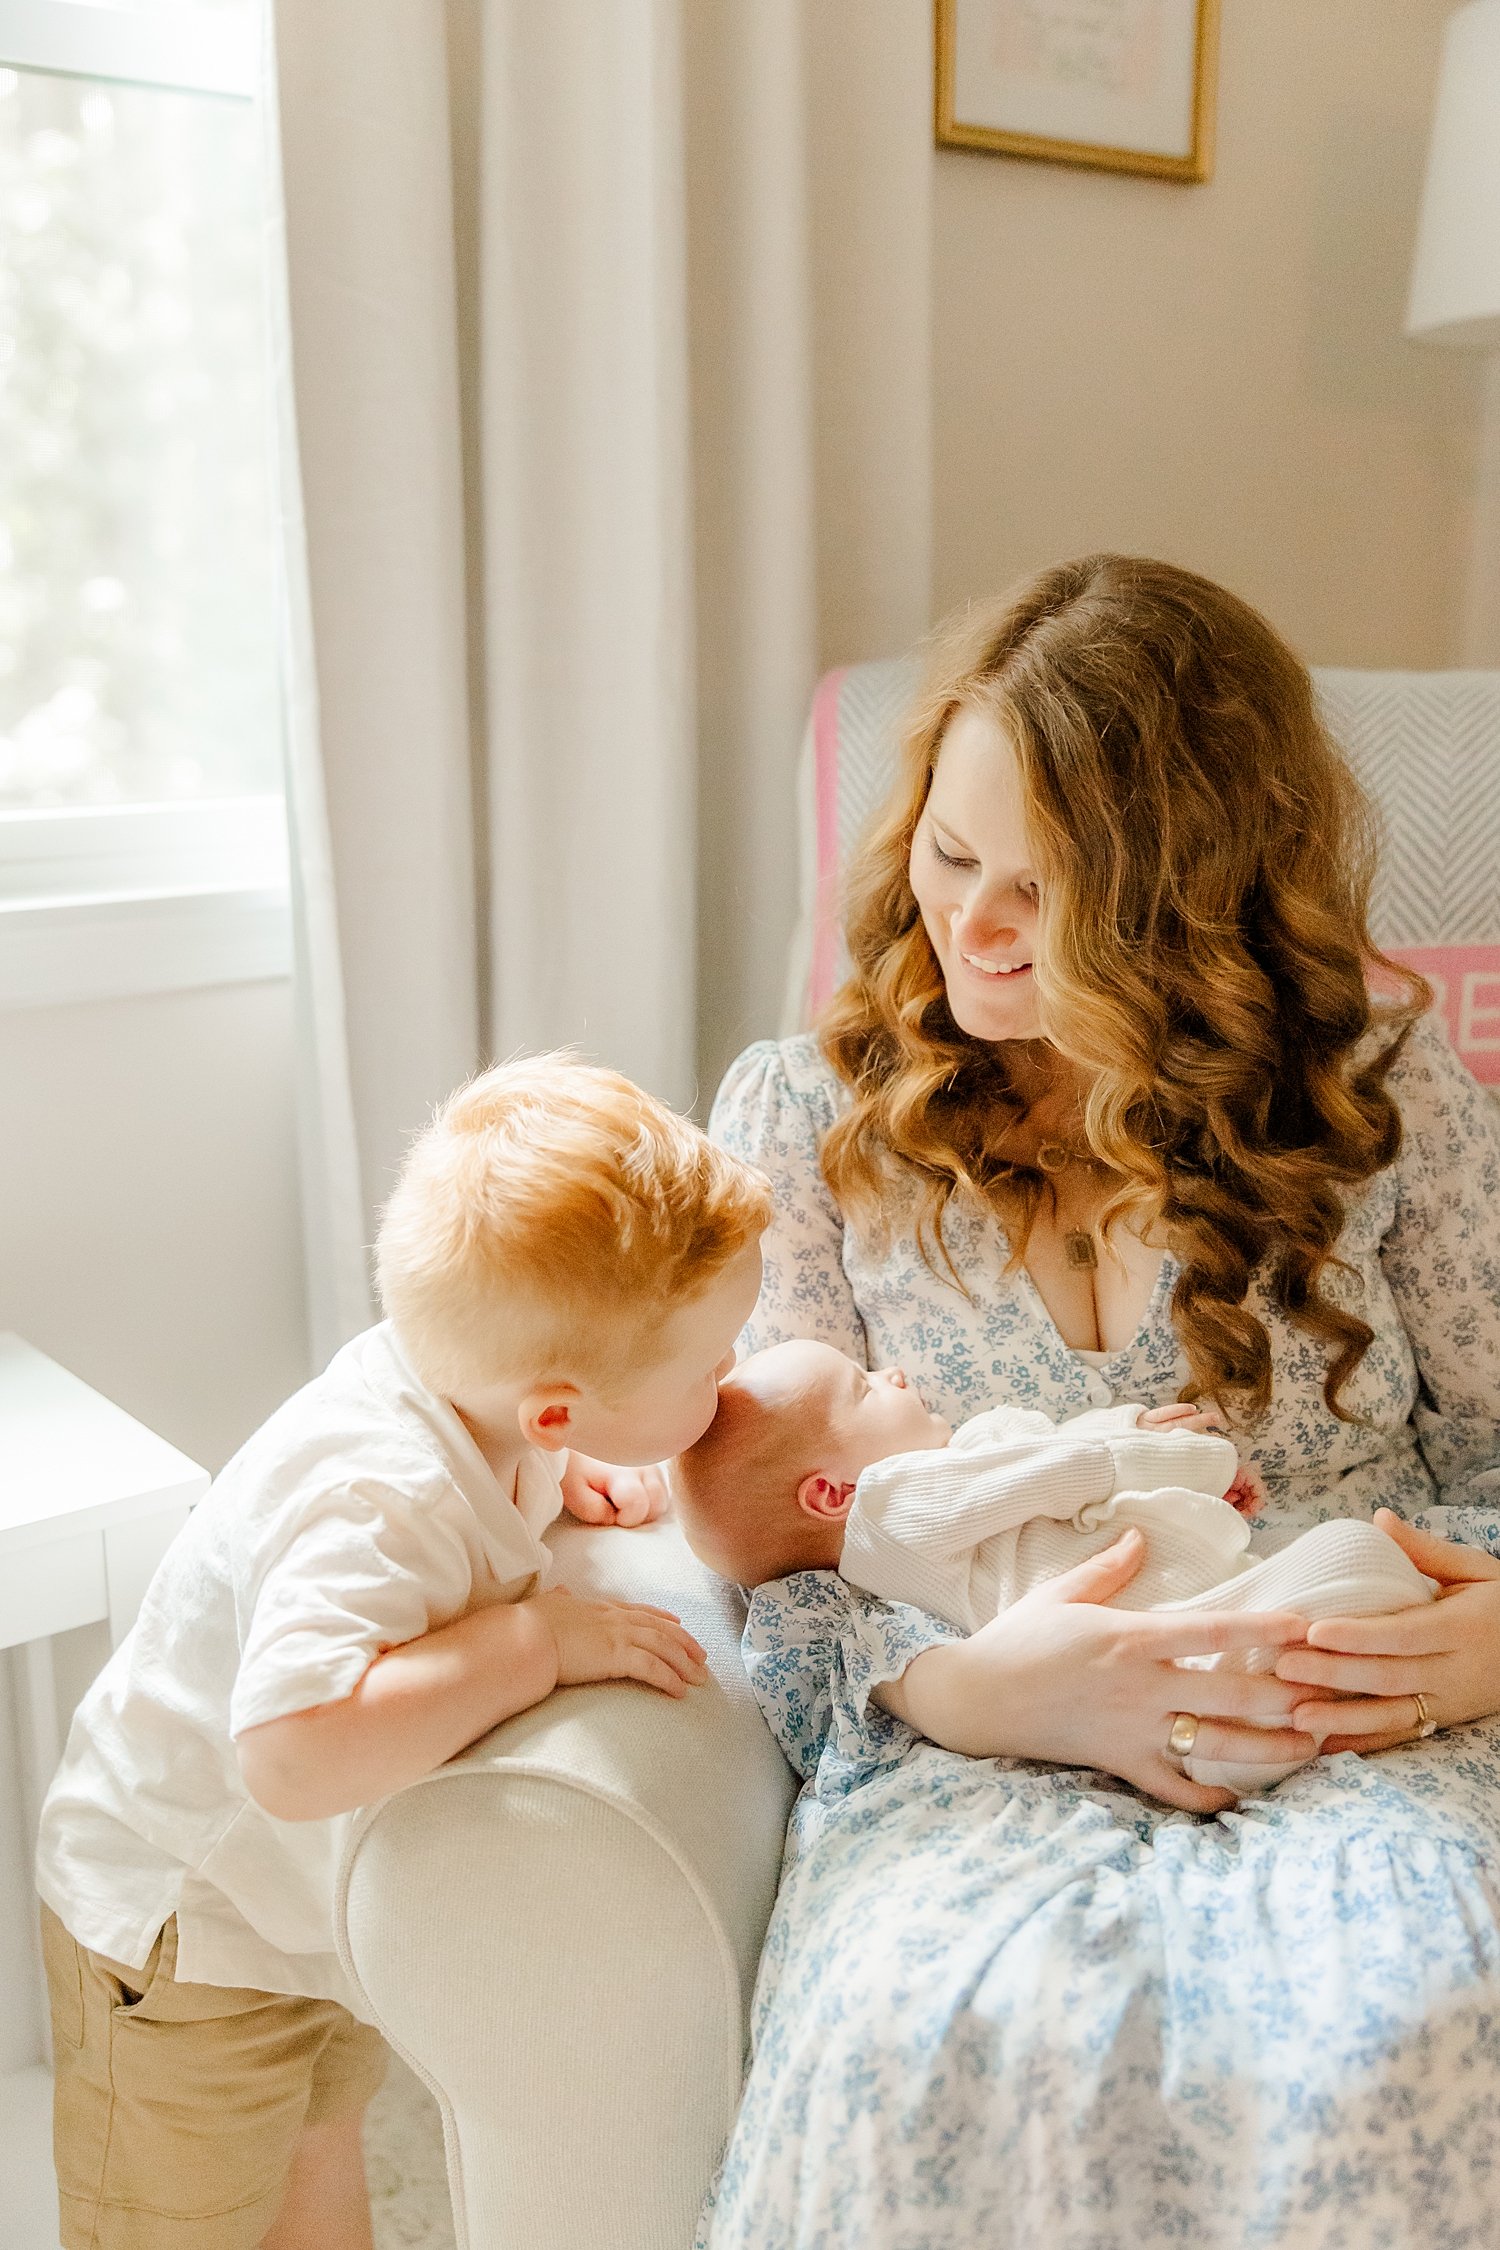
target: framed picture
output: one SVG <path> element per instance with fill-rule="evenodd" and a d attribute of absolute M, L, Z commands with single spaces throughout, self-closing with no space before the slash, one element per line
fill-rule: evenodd
<path fill-rule="evenodd" d="M 1195 182 L 1212 176 L 1219 0 L 935 0 L 936 136 L 940 144 Z"/>

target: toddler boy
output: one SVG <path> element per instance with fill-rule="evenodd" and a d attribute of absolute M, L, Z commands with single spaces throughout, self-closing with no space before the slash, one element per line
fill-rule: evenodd
<path fill-rule="evenodd" d="M 683 1532 L 702 1561 L 739 1584 L 756 1585 L 801 1569 L 836 1569 L 848 1582 L 887 1601 L 912 1604 L 968 1633 L 1135 1527 L 1146 1537 L 1145 1560 L 1112 1607 L 1291 1611 L 1307 1619 L 1378 1614 L 1432 1599 L 1437 1590 L 1391 1539 L 1367 1521 L 1325 1521 L 1258 1562 L 1247 1555 L 1256 1484 L 1229 1441 L 1192 1408 L 1121 1405 L 1078 1416 L 1059 1426 L 1035 1410 L 1002 1407 L 979 1415 L 955 1431 L 927 1409 L 899 1369 L 868 1372 L 826 1343 L 798 1340 L 750 1356 L 721 1384 L 719 1412 L 702 1437 L 674 1464 L 673 1483 Z M 1188 1760 L 1190 1778 L 1240 1792 L 1267 1786 L 1296 1768 Z"/>
<path fill-rule="evenodd" d="M 226 1468 L 163 1561 L 132 1631 L 83 1700 L 43 1812 L 38 1864 L 56 2057 L 55 2140 L 65 2250 L 366 2250 L 370 2240 L 358 2124 L 386 2058 L 334 1951 L 333 1892 L 350 1813 L 428 1772 L 561 1684 L 631 1678 L 678 1697 L 704 1676 L 703 1652 L 676 1619 L 643 1605 L 578 1600 L 554 1585 L 543 1533 L 565 1503 L 586 1516 L 645 1516 L 650 1490 L 601 1463 L 646 1466 L 692 1446 L 715 1411 L 717 1384 L 757 1295 L 769 1192 L 762 1179 L 624 1079 L 560 1056 L 493 1069 L 456 1093 L 412 1147 L 380 1231 L 377 1265 L 386 1320 L 357 1338 L 260 1430 Z"/>

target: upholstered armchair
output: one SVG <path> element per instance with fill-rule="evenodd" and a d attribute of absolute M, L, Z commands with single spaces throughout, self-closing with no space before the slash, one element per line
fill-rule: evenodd
<path fill-rule="evenodd" d="M 631 1533 L 563 1524 L 552 1535 L 564 1580 L 575 1588 L 658 1602 L 677 1611 L 708 1651 L 714 1679 L 679 1703 L 631 1686 L 568 1689 L 506 1725 L 434 1776 L 373 1809 L 355 1829 L 343 1874 L 341 1943 L 378 2020 L 432 2089 L 442 2111 L 458 2237 L 467 2250 L 685 2250 L 737 2099 L 754 1975 L 775 1888 L 794 1782 L 752 1699 L 739 1654 L 742 1600 L 696 1564 L 670 1523 Z M 1480 1077 L 1500 1086 L 1500 674 L 1319 674 L 1327 714 L 1381 806 L 1388 838 L 1376 909 L 1377 936 L 1435 978 L 1455 1042 Z M 789 1029 L 825 996 L 838 972 L 837 877 L 855 835 L 886 786 L 912 669 L 901 662 L 832 673 L 816 696 L 803 768 L 803 914 L 790 981 Z"/>

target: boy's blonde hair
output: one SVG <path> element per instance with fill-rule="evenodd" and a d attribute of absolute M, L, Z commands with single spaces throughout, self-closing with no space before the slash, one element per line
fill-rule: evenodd
<path fill-rule="evenodd" d="M 411 1146 L 381 1224 L 376 1251 L 381 1304 L 421 1380 L 441 1396 L 501 1381 L 583 1379 L 610 1383 L 649 1357 L 649 1332 L 682 1300 L 699 1294 L 737 1254 L 756 1242 L 771 1213 L 771 1191 L 763 1176 L 717 1147 L 697 1127 L 616 1073 L 558 1053 L 519 1059 L 486 1071 L 455 1091 Z"/>

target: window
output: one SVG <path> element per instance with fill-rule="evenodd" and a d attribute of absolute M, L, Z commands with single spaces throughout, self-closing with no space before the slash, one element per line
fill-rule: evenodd
<path fill-rule="evenodd" d="M 98 5 L 81 0 L 0 0 L 0 1006 L 284 972 L 288 948 L 275 636 L 261 154 L 254 93 L 259 5 Z"/>

